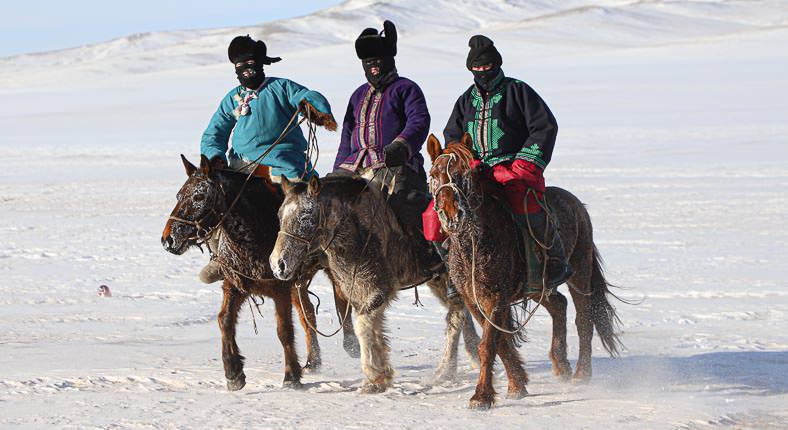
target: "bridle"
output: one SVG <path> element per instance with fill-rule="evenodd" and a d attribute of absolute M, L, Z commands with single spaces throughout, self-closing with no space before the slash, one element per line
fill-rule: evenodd
<path fill-rule="evenodd" d="M 445 188 L 450 189 L 454 195 L 455 201 L 460 202 L 462 199 L 470 205 L 470 200 L 467 195 L 458 185 L 454 180 L 453 176 L 450 171 L 451 163 L 455 161 L 461 162 L 464 160 L 455 153 L 444 153 L 436 157 L 436 160 L 442 158 L 449 158 L 446 164 L 445 173 L 448 178 L 448 182 L 435 187 L 430 182 L 430 191 L 435 201 L 434 210 L 435 210 L 442 225 L 448 225 L 448 218 L 445 209 L 437 206 L 437 199 L 439 192 Z M 458 212 L 466 212 L 466 209 L 462 208 L 458 203 Z M 468 207 L 472 210 L 478 209 L 478 207 Z M 465 167 L 468 167 L 467 162 Z"/>
<path fill-rule="evenodd" d="M 318 236 L 318 231 L 322 229 L 324 217 L 324 207 L 318 204 L 319 212 L 318 221 L 316 231 L 311 239 L 307 239 L 297 234 L 286 231 L 281 225 L 276 237 L 282 235 L 291 238 L 299 242 L 306 244 L 308 248 L 308 254 L 313 250 L 312 244 Z M 326 252 L 336 237 L 338 232 L 339 226 L 343 224 L 347 213 L 337 224 L 333 229 L 330 238 L 324 246 L 321 246 L 321 252 Z M 386 170 L 386 168 L 376 170 L 371 180 L 370 178 L 358 194 L 357 197 L 359 197 L 368 189 L 370 185 L 381 171 Z M 377 213 L 377 207 L 374 211 L 373 216 Z"/>
<path fill-rule="evenodd" d="M 197 220 L 191 220 L 171 215 L 167 219 L 195 227 L 196 230 L 195 235 L 188 237 L 187 240 L 193 240 L 198 246 L 206 242 L 212 235 L 217 228 L 221 226 L 229 210 L 222 212 L 217 211 L 216 207 L 220 200 L 220 196 L 225 202 L 227 195 L 221 182 L 214 181 L 209 178 L 204 179 L 220 191 L 215 196 L 214 201 L 209 205 L 210 211 Z M 214 216 L 218 221 L 213 225 L 209 227 L 205 226 L 207 218 Z M 209 252 L 212 252 L 209 246 Z"/>
<path fill-rule="evenodd" d="M 195 221 L 173 216 L 171 215 L 168 219 L 193 226 L 197 229 L 197 234 L 186 239 L 189 240 L 194 240 L 198 246 L 206 241 L 223 222 L 226 217 L 239 201 L 245 188 L 254 175 L 255 170 L 251 169 L 237 194 L 227 209 L 222 213 L 217 212 L 215 208 L 216 202 L 211 206 L 211 211 L 200 219 Z M 295 111 L 277 139 L 258 157 L 237 170 L 243 170 L 263 160 L 273 149 L 277 147 L 288 134 L 297 128 L 305 121 L 309 118 L 311 120 L 310 112 L 306 108 L 306 115 L 291 128 L 290 126 L 294 123 L 301 109 L 301 107 Z M 218 218 L 218 222 L 212 227 L 204 228 L 203 223 L 208 216 L 213 215 Z M 227 201 L 227 196 L 220 181 L 218 184 L 223 198 Z M 310 144 L 313 135 L 313 131 L 310 127 Z M 209 253 L 213 254 L 212 250 L 208 247 Z M 210 178 L 206 178 L 207 181 L 212 182 Z"/>
<path fill-rule="evenodd" d="M 310 240 L 298 234 L 287 231 L 280 224 L 280 228 L 277 234 L 277 238 L 280 236 L 284 236 L 293 239 L 306 245 L 307 247 L 307 255 L 313 255 L 313 244 L 318 237 L 321 230 L 323 230 L 324 211 L 323 206 L 318 205 L 319 211 L 318 213 L 317 226 Z M 331 237 L 325 246 L 321 246 L 320 252 L 325 252 L 331 244 L 337 235 L 337 232 L 340 222 L 332 231 Z"/>
<path fill-rule="evenodd" d="M 307 239 L 297 234 L 286 231 L 281 225 L 276 237 L 283 236 L 288 237 L 305 244 L 307 247 L 307 254 L 311 254 L 312 249 L 312 245 L 315 240 L 318 236 L 318 233 L 321 228 L 323 216 L 323 211 L 322 206 L 319 206 L 319 213 L 317 225 L 316 229 L 311 238 L 312 239 Z"/>

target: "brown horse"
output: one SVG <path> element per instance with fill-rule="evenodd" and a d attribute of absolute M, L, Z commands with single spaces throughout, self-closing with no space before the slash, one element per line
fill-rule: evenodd
<path fill-rule="evenodd" d="M 277 325 L 277 334 L 283 347 L 285 368 L 284 386 L 299 387 L 302 374 L 296 351 L 291 307 L 301 299 L 304 307 L 296 306 L 306 335 L 308 356 L 305 369 L 318 369 L 321 364 L 320 348 L 315 333 L 309 326 L 316 327 L 314 309 L 308 298 L 306 288 L 294 288 L 309 281 L 318 269 L 316 260 L 309 260 L 294 281 L 281 281 L 274 278 L 267 263 L 279 229 L 277 212 L 282 202 L 281 192 L 268 180 L 255 177 L 246 182 L 246 175 L 216 168 L 203 155 L 198 169 L 181 155 L 188 179 L 177 194 L 178 201 L 165 226 L 162 236 L 162 244 L 167 251 L 177 255 L 183 254 L 188 248 L 202 243 L 216 230 L 220 235 L 217 257 L 221 265 L 224 277 L 222 305 L 218 320 L 222 336 L 222 355 L 228 390 L 240 390 L 245 384 L 243 360 L 235 340 L 235 334 L 238 312 L 245 301 L 252 295 L 270 297 L 274 301 Z M 345 348 L 357 357 L 358 342 L 353 333 L 345 329 Z M 347 306 L 343 297 L 337 296 L 337 307 L 343 309 Z"/>
<path fill-rule="evenodd" d="M 524 299 L 537 300 L 542 296 L 527 289 L 526 266 L 520 252 L 519 231 L 504 200 L 497 198 L 501 191 L 495 183 L 480 180 L 479 171 L 469 167 L 472 150 L 471 135 L 465 134 L 462 141 L 449 144 L 444 151 L 434 134 L 428 138 L 428 151 L 433 163 L 430 173 L 430 187 L 435 199 L 435 209 L 441 213 L 442 228 L 451 236 L 448 259 L 450 276 L 472 314 L 484 329 L 479 351 L 481 370 L 475 393 L 470 401 L 471 408 L 491 408 L 495 394 L 492 384 L 492 367 L 496 352 L 503 362 L 509 379 L 508 397 L 520 398 L 526 395 L 527 375 L 516 347 L 516 337 L 511 333 L 517 323 L 511 317 L 511 304 Z M 580 339 L 579 355 L 574 381 L 588 381 L 591 376 L 591 345 L 595 326 L 604 346 L 611 356 L 616 356 L 621 345 L 615 330 L 618 319 L 614 309 L 607 299 L 609 285 L 603 275 L 600 255 L 593 242 L 591 220 L 583 204 L 568 191 L 553 186 L 546 189 L 546 200 L 556 218 L 574 273 L 567 283 L 577 312 L 575 321 Z M 553 336 L 549 355 L 554 373 L 565 380 L 570 379 L 571 369 L 566 352 L 566 298 L 558 291 L 540 301 L 552 317 Z"/>

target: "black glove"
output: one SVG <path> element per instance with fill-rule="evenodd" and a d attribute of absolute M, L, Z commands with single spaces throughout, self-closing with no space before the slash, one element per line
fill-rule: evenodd
<path fill-rule="evenodd" d="M 393 140 L 391 143 L 384 147 L 384 162 L 386 166 L 392 168 L 402 166 L 408 161 L 410 154 L 410 150 L 406 143 L 400 140 Z"/>

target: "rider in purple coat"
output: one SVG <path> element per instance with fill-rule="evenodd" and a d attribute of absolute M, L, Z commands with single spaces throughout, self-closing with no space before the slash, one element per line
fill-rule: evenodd
<path fill-rule="evenodd" d="M 430 202 L 423 157 L 419 154 L 429 132 L 430 118 L 424 95 L 416 83 L 398 75 L 395 64 L 397 33 L 393 22 L 385 21 L 382 33 L 373 28 L 366 28 L 357 39 L 355 45 L 357 54 L 362 63 L 367 81 L 353 92 L 350 98 L 343 124 L 341 140 L 334 166 L 334 174 L 358 175 L 389 187 L 389 202 L 403 228 L 407 232 L 417 249 L 421 272 L 427 278 L 432 276 L 443 267 L 431 244 L 423 240 L 421 214 Z"/>
<path fill-rule="evenodd" d="M 385 165 L 386 148 L 392 144 L 405 156 L 405 165 L 414 172 L 422 171 L 424 161 L 420 151 L 429 131 L 430 119 L 423 93 L 416 83 L 406 78 L 398 76 L 394 70 L 388 78 L 389 82 L 381 91 L 369 83 L 362 84 L 351 96 L 343 125 L 341 140 L 334 168 L 357 172 L 364 169 L 376 169 Z"/>

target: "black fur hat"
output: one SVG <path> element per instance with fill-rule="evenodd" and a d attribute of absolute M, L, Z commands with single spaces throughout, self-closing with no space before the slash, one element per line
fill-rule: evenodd
<path fill-rule="evenodd" d="M 260 41 L 256 41 L 248 35 L 245 36 L 238 36 L 233 39 L 229 45 L 228 50 L 228 57 L 231 63 L 253 59 L 263 64 L 268 65 L 282 60 L 280 57 L 267 57 L 267 48 L 264 42 Z"/>
<path fill-rule="evenodd" d="M 473 66 L 479 66 L 489 64 L 500 67 L 502 64 L 502 57 L 494 45 L 493 41 L 485 36 L 481 35 L 476 35 L 471 37 L 468 44 L 470 49 L 466 62 L 466 66 L 470 71 Z"/>
<path fill-rule="evenodd" d="M 397 32 L 394 24 L 387 19 L 383 24 L 383 31 L 379 33 L 375 28 L 368 28 L 363 31 L 355 41 L 355 47 L 358 58 L 362 59 L 381 57 L 394 57 L 397 52 Z"/>

